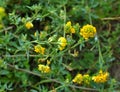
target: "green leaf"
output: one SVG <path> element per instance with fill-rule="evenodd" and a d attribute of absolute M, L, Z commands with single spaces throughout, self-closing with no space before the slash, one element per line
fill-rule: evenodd
<path fill-rule="evenodd" d="M 8 75 L 10 72 L 7 70 L 1 70 L 0 73 L 0 75 Z"/>

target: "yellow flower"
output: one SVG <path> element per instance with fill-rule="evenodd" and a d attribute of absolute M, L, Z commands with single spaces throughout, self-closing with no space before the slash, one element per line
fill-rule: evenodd
<path fill-rule="evenodd" d="M 66 47 L 61 46 L 59 46 L 59 50 L 62 50 Z"/>
<path fill-rule="evenodd" d="M 98 75 L 92 77 L 92 80 L 97 83 L 104 83 L 108 80 L 109 74 L 108 72 L 103 72 L 101 69 L 98 74 Z"/>
<path fill-rule="evenodd" d="M 2 7 L 0 7 L 0 13 L 4 13 L 5 11 L 6 10 Z"/>
<path fill-rule="evenodd" d="M 71 33 L 75 33 L 75 29 L 72 27 L 70 30 Z"/>
<path fill-rule="evenodd" d="M 45 48 L 40 45 L 36 45 L 35 47 L 34 45 L 34 51 L 38 53 L 43 54 L 45 53 Z"/>
<path fill-rule="evenodd" d="M 28 21 L 25 25 L 26 28 L 28 29 L 33 28 L 33 26 L 32 22 Z"/>
<path fill-rule="evenodd" d="M 34 34 L 35 38 L 37 35 L 36 31 Z"/>
<path fill-rule="evenodd" d="M 88 24 L 82 27 L 84 28 L 81 28 L 80 33 L 80 36 L 81 34 L 86 41 L 89 37 L 94 37 L 96 33 L 96 28 L 93 26 Z"/>
<path fill-rule="evenodd" d="M 82 74 L 77 74 L 73 80 L 72 80 L 74 83 L 81 84 L 83 80 L 83 78 Z"/>
<path fill-rule="evenodd" d="M 67 45 L 67 41 L 66 38 L 62 37 L 61 36 L 58 40 L 60 46 L 65 47 Z"/>
<path fill-rule="evenodd" d="M 68 21 L 65 26 L 70 27 L 71 25 L 71 21 Z"/>
<path fill-rule="evenodd" d="M 70 33 L 71 27 L 72 29 L 71 22 L 72 21 L 68 21 L 65 26 L 64 28 L 66 33 Z"/>
<path fill-rule="evenodd" d="M 38 70 L 42 72 L 43 73 L 49 73 L 50 71 L 50 67 L 46 65 L 47 66 L 40 64 L 38 66 Z"/>
<path fill-rule="evenodd" d="M 67 42 L 66 38 L 62 37 L 61 36 L 58 40 L 59 48 L 61 50 L 63 50 L 67 44 Z"/>
<path fill-rule="evenodd" d="M 71 21 L 68 21 L 65 26 L 64 29 L 65 27 L 65 32 L 68 33 L 75 33 L 75 29 L 71 26 Z"/>
<path fill-rule="evenodd" d="M 5 13 L 5 9 L 2 7 L 0 7 L 0 17 L 4 17 L 6 14 Z"/>
<path fill-rule="evenodd" d="M 47 65 L 50 65 L 51 62 L 48 60 L 47 61 Z"/>

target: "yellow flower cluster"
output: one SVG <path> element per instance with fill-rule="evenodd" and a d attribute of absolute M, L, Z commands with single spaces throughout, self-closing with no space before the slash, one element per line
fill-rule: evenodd
<path fill-rule="evenodd" d="M 3 7 L 0 7 L 0 19 L 1 19 L 6 15 L 5 10 Z"/>
<path fill-rule="evenodd" d="M 70 30 L 71 33 L 75 33 L 75 29 L 72 27 Z"/>
<path fill-rule="evenodd" d="M 4 28 L 3 27 L 3 25 L 2 20 L 5 15 L 6 15 L 5 10 L 3 7 L 0 7 L 0 29 Z"/>
<path fill-rule="evenodd" d="M 96 28 L 94 26 L 88 24 L 84 26 L 83 26 L 80 31 L 80 35 L 82 35 L 85 40 L 88 40 L 89 37 L 94 37 L 96 33 Z"/>
<path fill-rule="evenodd" d="M 43 54 L 45 53 L 45 48 L 40 45 L 36 45 L 35 47 L 34 45 L 34 51 L 38 53 Z"/>
<path fill-rule="evenodd" d="M 72 21 L 68 21 L 65 26 L 65 32 L 68 33 L 75 33 L 75 29 L 72 27 L 71 22 Z"/>
<path fill-rule="evenodd" d="M 58 47 L 59 45 L 59 50 L 63 50 L 66 46 L 67 45 L 67 41 L 66 38 L 62 37 L 61 36 L 58 40 L 58 45 L 59 43 Z"/>
<path fill-rule="evenodd" d="M 73 80 L 71 80 L 75 83 L 80 84 L 85 84 L 89 85 L 91 83 L 89 82 L 93 80 L 95 83 L 104 83 L 108 80 L 109 74 L 108 72 L 103 72 L 101 69 L 97 75 L 92 77 L 87 74 L 81 75 L 83 74 L 77 74 Z"/>
<path fill-rule="evenodd" d="M 2 7 L 0 7 L 0 14 L 5 13 L 5 9 Z"/>
<path fill-rule="evenodd" d="M 98 75 L 92 77 L 92 80 L 97 83 L 105 83 L 107 80 L 109 76 L 109 73 L 107 72 L 103 72 L 101 69 L 98 74 Z"/>
<path fill-rule="evenodd" d="M 39 64 L 38 66 L 38 70 L 42 72 L 43 73 L 49 73 L 50 71 L 50 67 L 47 65 Z"/>
<path fill-rule="evenodd" d="M 73 80 L 72 80 L 74 83 L 81 84 L 83 80 L 83 78 L 82 74 L 77 74 Z"/>
<path fill-rule="evenodd" d="M 75 83 L 80 84 L 84 83 L 85 84 L 89 84 L 90 82 L 90 76 L 87 74 L 83 75 L 81 74 L 77 74 L 73 80 L 71 80 Z"/>
<path fill-rule="evenodd" d="M 25 25 L 26 28 L 29 29 L 33 28 L 33 26 L 32 22 L 28 21 Z"/>

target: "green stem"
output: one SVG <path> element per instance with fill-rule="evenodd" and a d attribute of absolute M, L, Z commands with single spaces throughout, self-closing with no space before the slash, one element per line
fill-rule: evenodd
<path fill-rule="evenodd" d="M 61 88 L 65 86 L 63 85 L 62 85 L 58 87 L 54 89 L 54 90 L 53 90 L 47 92 L 54 92 L 55 89 L 55 91 L 56 91 Z"/>
<path fill-rule="evenodd" d="M 91 13 L 88 14 L 90 23 L 92 26 L 92 22 Z"/>
<path fill-rule="evenodd" d="M 1 30 L 0 29 L 0 33 L 6 31 L 10 30 L 14 27 L 12 26 L 10 26 L 8 27 Z"/>
<path fill-rule="evenodd" d="M 102 54 L 100 46 L 99 38 L 97 41 L 99 53 L 99 59 L 100 69 L 103 69 L 104 60 Z"/>
<path fill-rule="evenodd" d="M 71 47 L 71 49 L 74 48 L 84 42 L 85 42 L 85 40 L 81 38 L 78 42 Z"/>
<path fill-rule="evenodd" d="M 26 50 L 27 58 L 27 62 L 29 62 L 29 58 L 30 54 L 29 53 L 29 49 Z"/>
<path fill-rule="evenodd" d="M 61 86 L 60 86 L 56 89 L 63 87 L 64 86 L 65 88 L 65 86 L 69 87 L 83 90 L 90 91 L 98 92 L 98 89 L 88 88 L 80 86 L 70 85 L 72 84 L 64 85 L 66 83 L 62 82 L 58 81 L 59 80 L 49 78 L 44 76 L 41 74 L 36 73 L 25 69 L 17 68 L 15 66 L 8 63 L 6 63 L 7 66 L 16 70 L 26 73 L 36 76 L 43 78 L 45 78 L 45 79 L 50 81 L 53 82 L 63 85 Z"/>
<path fill-rule="evenodd" d="M 65 29 L 66 17 L 66 7 L 64 5 L 64 32 L 63 37 L 65 37 Z"/>
<path fill-rule="evenodd" d="M 90 24 L 92 25 L 92 21 L 91 12 L 91 8 L 90 7 L 86 7 L 88 8 L 88 16 Z"/>

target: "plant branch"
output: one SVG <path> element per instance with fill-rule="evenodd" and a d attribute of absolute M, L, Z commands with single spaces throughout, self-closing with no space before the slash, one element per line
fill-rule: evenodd
<path fill-rule="evenodd" d="M 101 20 L 120 20 L 120 17 L 109 17 L 107 18 L 101 18 Z"/>
<path fill-rule="evenodd" d="M 0 31 L 1 32 L 10 30 L 14 27 L 12 26 L 5 28 L 1 30 Z"/>
<path fill-rule="evenodd" d="M 25 69 L 17 68 L 15 66 L 8 63 L 7 62 L 7 66 L 16 70 L 30 74 L 35 76 L 42 77 L 43 77 L 41 74 L 36 73 Z M 71 85 L 67 85 L 68 87 L 75 88 L 83 90 L 90 91 L 98 92 L 98 90 L 96 89 L 88 88 L 79 86 Z M 53 82 L 63 85 L 64 83 L 59 81 L 55 79 L 47 78 L 49 77 L 45 77 L 43 78 L 45 78 Z"/>
<path fill-rule="evenodd" d="M 17 68 L 13 65 L 7 63 L 7 66 L 16 70 L 30 74 L 40 77 L 42 77 L 42 75 L 35 73 L 31 71 L 25 69 Z"/>

